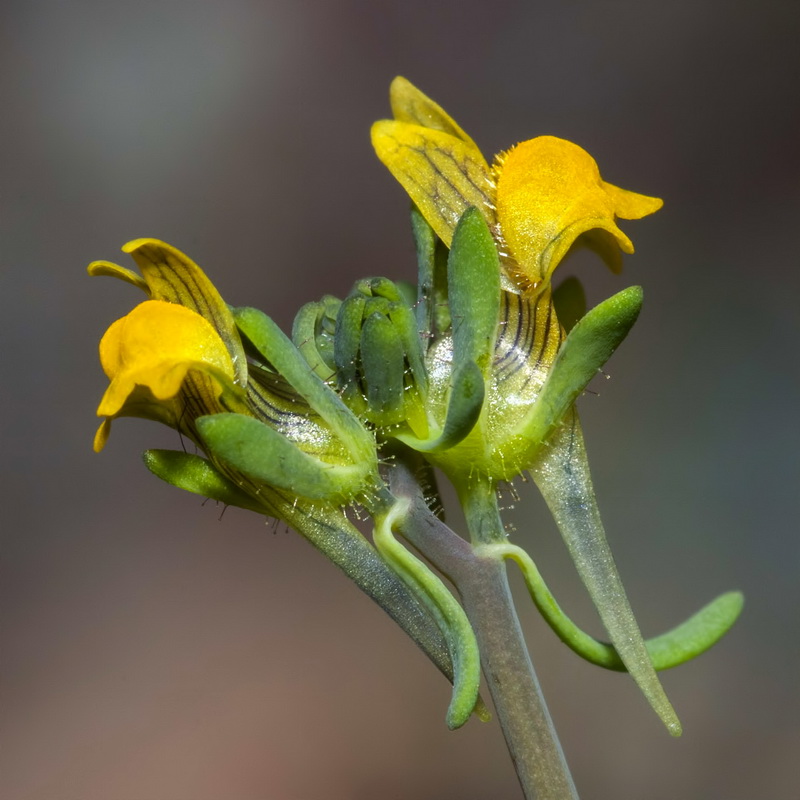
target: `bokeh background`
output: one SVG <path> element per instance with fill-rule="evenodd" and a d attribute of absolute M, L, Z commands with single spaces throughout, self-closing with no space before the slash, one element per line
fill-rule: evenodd
<path fill-rule="evenodd" d="M 95 355 L 99 335 L 141 298 L 122 282 L 87 279 L 84 265 L 95 259 L 122 259 L 118 247 L 139 235 L 163 238 L 196 258 L 231 303 L 258 305 L 288 327 L 298 305 L 326 293 L 343 294 L 355 278 L 374 273 L 408 279 L 415 270 L 405 196 L 370 151 L 368 125 L 389 113 L 387 89 L 394 74 L 404 74 L 449 110 L 489 154 L 539 133 L 559 134 L 588 148 L 611 183 L 666 198 L 663 212 L 625 227 L 638 246 L 620 280 L 586 255 L 567 265 L 584 279 L 592 305 L 631 282 L 644 285 L 647 303 L 635 330 L 581 406 L 601 509 L 635 609 L 647 636 L 665 630 L 723 589 L 744 589 L 746 612 L 729 638 L 702 658 L 663 676 L 686 732 L 672 741 L 626 677 L 591 668 L 563 649 L 520 595 L 521 614 L 539 673 L 582 797 L 791 800 L 800 796 L 798 452 L 798 221 L 800 217 L 800 6 L 795 2 L 724 2 L 720 0 L 609 2 L 231 0 L 6 2 L 0 6 L 0 292 L 2 340 L 2 669 L 0 797 L 15 800 L 325 800 L 515 798 L 521 796 L 496 723 L 446 731 L 447 685 L 399 631 L 298 536 L 234 508 L 225 511 L 157 482 L 138 460 L 145 446 L 179 447 L 175 433 L 141 421 L 121 421 L 103 455 L 93 455 L 94 409 L 106 385 Z M 528 546 L 567 609 L 599 634 L 598 624 L 535 490 L 527 483 L 513 515 L 517 541 Z"/>

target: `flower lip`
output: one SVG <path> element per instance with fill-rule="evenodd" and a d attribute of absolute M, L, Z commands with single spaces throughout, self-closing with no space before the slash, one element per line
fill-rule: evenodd
<path fill-rule="evenodd" d="M 107 439 L 111 420 L 118 416 L 130 414 L 170 419 L 169 402 L 178 395 L 191 370 L 209 377 L 203 382 L 204 392 L 213 394 L 216 401 L 226 390 L 236 391 L 234 383 L 235 372 L 231 354 L 213 326 L 197 313 L 183 306 L 159 300 L 148 300 L 138 305 L 126 316 L 111 325 L 100 342 L 100 357 L 102 368 L 111 381 L 97 409 L 98 416 L 106 417 L 95 438 L 95 450 L 101 450 Z"/>
<path fill-rule="evenodd" d="M 497 211 L 499 232 L 522 279 L 535 286 L 548 279 L 579 235 L 595 229 L 603 229 L 612 235 L 623 252 L 633 253 L 631 240 L 616 226 L 615 217 L 639 218 L 658 209 L 663 204 L 660 200 L 625 191 L 603 181 L 595 160 L 579 146 L 566 140 L 551 136 L 540 136 L 519 144 L 497 157 L 493 167 L 497 181 Z"/>
<path fill-rule="evenodd" d="M 100 358 L 103 369 L 111 381 L 98 409 L 98 416 L 113 416 L 118 413 L 136 385 L 146 386 L 157 400 L 167 400 L 177 395 L 188 371 L 194 369 L 212 374 L 222 383 L 232 383 L 234 376 L 233 363 L 224 343 L 210 323 L 198 314 L 185 307 L 162 301 L 150 300 L 140 304 L 126 316 L 112 324 L 100 342 Z"/>

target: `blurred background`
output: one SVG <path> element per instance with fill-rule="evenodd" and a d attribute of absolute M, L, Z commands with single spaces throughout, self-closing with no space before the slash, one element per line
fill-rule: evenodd
<path fill-rule="evenodd" d="M 645 635 L 663 632 L 724 589 L 742 588 L 748 604 L 732 635 L 700 659 L 663 676 L 684 725 L 684 738 L 672 741 L 626 676 L 590 668 L 558 643 L 519 591 L 520 611 L 538 672 L 583 798 L 775 798 L 798 798 L 800 545 L 798 530 L 798 221 L 800 217 L 800 6 L 794 2 L 609 2 L 228 0 L 4 2 L 0 8 L 0 292 L 2 339 L 2 668 L 0 796 L 9 800 L 325 800 L 515 798 L 521 796 L 496 722 L 446 731 L 447 684 L 395 626 L 299 537 L 236 508 L 225 511 L 156 481 L 138 456 L 145 447 L 180 447 L 175 433 L 141 421 L 120 421 L 103 455 L 91 452 L 96 406 L 106 385 L 95 351 L 104 329 L 142 299 L 132 286 L 85 276 L 85 265 L 98 258 L 130 263 L 118 248 L 137 236 L 161 237 L 198 260 L 230 303 L 260 306 L 287 328 L 298 306 L 325 293 L 344 294 L 358 276 L 413 277 L 415 266 L 404 193 L 370 151 L 369 125 L 389 113 L 388 82 L 402 73 L 448 109 L 489 155 L 538 133 L 565 136 L 592 152 L 610 183 L 666 199 L 663 212 L 623 226 L 637 246 L 620 279 L 583 254 L 560 271 L 582 276 L 592 305 L 633 282 L 645 287 L 644 314 L 600 381 L 580 402 L 599 501 L 621 571 Z M 512 522 L 567 610 L 599 635 L 596 619 L 535 488 L 522 483 Z"/>

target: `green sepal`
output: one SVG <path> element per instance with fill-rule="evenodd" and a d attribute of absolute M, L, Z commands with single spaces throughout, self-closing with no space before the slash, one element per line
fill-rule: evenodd
<path fill-rule="evenodd" d="M 584 288 L 580 280 L 574 276 L 569 276 L 560 285 L 553 290 L 552 297 L 552 302 L 555 308 L 557 319 L 568 334 L 578 321 L 587 314 L 587 302 Z"/>
<path fill-rule="evenodd" d="M 345 465 L 328 464 L 306 454 L 287 438 L 255 418 L 235 413 L 222 413 L 197 418 L 196 425 L 205 449 L 218 459 L 252 479 L 288 491 L 305 498 L 324 500 L 334 505 L 345 504 L 363 492 L 374 487 L 377 477 L 370 462 Z"/>
<path fill-rule="evenodd" d="M 333 328 L 341 301 L 331 296 L 326 296 L 320 301 L 308 303 L 301 307 L 294 319 L 292 331 L 292 341 L 313 371 L 322 381 L 328 381 L 335 376 L 335 365 L 333 353 Z M 325 323 L 332 314 L 333 320 L 330 324 L 331 332 L 325 331 Z"/>
<path fill-rule="evenodd" d="M 560 348 L 540 394 L 520 428 L 520 433 L 532 443 L 543 442 L 564 416 L 582 391 L 625 338 L 638 317 L 642 302 L 642 287 L 633 286 L 620 292 L 590 310 L 574 327 Z"/>
<path fill-rule="evenodd" d="M 451 380 L 451 385 L 446 418 L 441 434 L 436 438 L 428 440 L 421 440 L 409 434 L 399 433 L 395 437 L 419 452 L 437 452 L 452 448 L 468 436 L 479 419 L 485 395 L 485 383 L 483 374 L 474 361 L 467 361 L 454 370 Z"/>
<path fill-rule="evenodd" d="M 361 336 L 361 328 L 367 298 L 359 293 L 348 297 L 341 304 L 336 322 L 336 330 L 334 342 L 334 357 L 338 384 L 344 397 L 360 396 L 360 388 L 358 384 L 358 359 Z"/>
<path fill-rule="evenodd" d="M 403 295 L 397 284 L 387 278 L 381 277 L 374 277 L 357 280 L 349 296 L 362 295 L 367 298 L 382 298 L 391 302 L 399 302 L 403 300 Z"/>
<path fill-rule="evenodd" d="M 376 312 L 368 316 L 361 327 L 361 342 L 360 355 L 363 381 L 370 412 L 377 415 L 390 414 L 402 410 L 404 399 L 404 381 L 405 363 L 403 343 L 396 327 L 388 317 Z"/>
<path fill-rule="evenodd" d="M 390 304 L 388 312 L 389 317 L 396 329 L 402 343 L 405 359 L 408 365 L 415 389 L 424 395 L 427 391 L 428 383 L 427 371 L 424 362 L 424 356 L 415 316 L 410 307 L 403 300 Z"/>
<path fill-rule="evenodd" d="M 314 372 L 293 343 L 273 320 L 258 309 L 250 308 L 235 309 L 235 319 L 240 330 L 276 371 L 286 379 L 289 383 L 324 420 L 340 438 L 356 460 L 375 461 L 374 442 L 371 434 L 366 430 L 333 390 L 324 383 Z"/>
<path fill-rule="evenodd" d="M 461 216 L 454 233 L 448 263 L 448 291 L 450 310 L 452 320 L 453 364 L 454 371 L 470 360 L 475 362 L 484 376 L 488 375 L 494 351 L 500 304 L 500 267 L 495 243 L 484 217 L 476 208 L 470 208 Z"/>
<path fill-rule="evenodd" d="M 396 328 L 402 347 L 404 359 L 407 361 L 417 388 L 424 392 L 427 385 L 427 377 L 416 319 L 411 310 L 411 306 L 399 284 L 393 282 L 385 278 L 372 278 L 362 280 L 357 282 L 350 296 L 363 296 L 366 300 L 363 310 L 363 322 L 377 313 L 388 317 Z M 364 340 L 362 336 L 361 347 L 361 363 L 363 369 L 364 359 Z M 352 338 L 352 334 L 346 333 L 345 337 L 349 342 Z M 354 319 L 349 317 L 346 324 L 354 324 Z"/>
<path fill-rule="evenodd" d="M 270 510 L 258 503 L 217 470 L 208 460 L 199 456 L 179 451 L 164 449 L 144 450 L 143 457 L 145 465 L 155 476 L 176 487 L 228 505 L 240 507 L 263 514 L 269 514 Z"/>
<path fill-rule="evenodd" d="M 411 221 L 418 262 L 418 276 L 416 313 L 418 328 L 423 336 L 423 349 L 427 352 L 427 344 L 432 338 L 434 331 L 443 333 L 451 327 L 451 318 L 448 305 L 447 268 L 448 250 L 435 233 L 416 205 L 411 203 Z"/>
<path fill-rule="evenodd" d="M 485 381 L 490 369 L 494 350 L 500 304 L 500 270 L 495 244 L 484 218 L 476 209 L 470 208 L 460 218 L 454 234 L 447 267 L 449 304 L 452 323 L 453 356 L 450 386 L 444 425 L 438 437 L 424 440 L 405 434 L 397 434 L 397 438 L 416 450 L 427 452 L 436 452 L 451 448 L 468 436 L 479 419 L 486 391 Z"/>

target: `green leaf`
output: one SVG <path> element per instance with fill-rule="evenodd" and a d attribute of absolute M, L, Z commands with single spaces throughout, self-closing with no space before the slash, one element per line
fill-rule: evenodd
<path fill-rule="evenodd" d="M 500 308 L 500 270 L 496 246 L 484 218 L 476 208 L 469 208 L 458 222 L 453 238 L 448 264 L 448 290 L 452 327 L 454 371 L 469 361 L 474 361 L 480 369 L 484 376 L 488 375 L 493 355 Z"/>
<path fill-rule="evenodd" d="M 440 579 L 427 565 L 399 543 L 394 536 L 393 527 L 407 516 L 409 500 L 397 500 L 385 515 L 377 518 L 373 536 L 375 546 L 390 566 L 423 603 L 437 622 L 446 640 L 451 656 L 454 671 L 453 682 L 453 692 L 446 718 L 447 725 L 451 730 L 459 728 L 466 723 L 476 707 L 480 682 L 480 655 L 476 639 L 470 623 L 463 609 Z"/>
<path fill-rule="evenodd" d="M 543 442 L 562 419 L 582 391 L 625 338 L 638 317 L 642 302 L 642 291 L 640 287 L 630 287 L 601 303 L 586 314 L 573 328 L 559 350 L 548 377 L 537 400 L 521 426 L 521 434 L 532 442 Z"/>
<path fill-rule="evenodd" d="M 161 449 L 154 449 L 143 452 L 143 459 L 146 466 L 152 473 L 164 481 L 176 487 L 226 504 L 251 510 L 263 514 L 270 514 L 271 510 L 258 503 L 223 475 L 205 458 L 180 451 Z"/>
<path fill-rule="evenodd" d="M 371 488 L 376 476 L 370 468 L 372 464 L 337 465 L 325 463 L 306 454 L 284 436 L 255 418 L 233 413 L 225 413 L 200 417 L 195 421 L 205 448 L 217 458 L 254 480 L 282 489 L 288 490 L 301 497 L 325 500 L 335 505 L 343 504 L 365 490 Z"/>
<path fill-rule="evenodd" d="M 574 408 L 565 423 L 541 450 L 538 461 L 530 471 L 556 522 L 578 572 L 589 593 L 613 644 L 626 668 L 673 736 L 681 735 L 681 725 L 659 681 L 626 594 L 605 535 L 592 484 L 582 434 Z"/>
<path fill-rule="evenodd" d="M 360 355 L 367 400 L 371 410 L 380 414 L 389 414 L 403 408 L 405 363 L 403 344 L 398 330 L 389 318 L 379 313 L 368 315 L 362 326 Z"/>
<path fill-rule="evenodd" d="M 582 630 L 565 614 L 547 586 L 534 562 L 522 548 L 508 543 L 485 544 L 476 549 L 476 555 L 507 558 L 515 561 L 521 570 L 533 602 L 547 623 L 560 639 L 579 656 L 593 664 L 610 670 L 627 671 L 614 645 L 596 639 Z M 646 640 L 645 645 L 656 672 L 675 667 L 703 653 L 721 639 L 734 623 L 742 610 L 744 599 L 740 592 L 728 592 L 716 598 L 675 628 L 659 636 Z"/>
<path fill-rule="evenodd" d="M 400 433 L 396 434 L 398 439 L 414 449 L 423 452 L 437 452 L 453 447 L 467 437 L 474 427 L 480 416 L 485 394 L 485 384 L 483 375 L 475 362 L 470 361 L 463 364 L 453 373 L 445 423 L 440 435 L 432 440 L 421 440 L 408 434 Z"/>
<path fill-rule="evenodd" d="M 320 301 L 308 303 L 301 307 L 295 317 L 292 332 L 292 341 L 315 374 L 319 376 L 322 381 L 329 381 L 335 374 L 335 366 L 333 358 L 333 334 L 324 337 L 320 335 L 320 329 L 324 318 L 330 311 L 332 307 L 331 301 L 335 302 L 334 318 L 341 303 L 337 298 L 327 297 Z"/>
<path fill-rule="evenodd" d="M 724 636 L 733 625 L 743 609 L 744 597 L 741 592 L 731 591 L 717 597 L 680 625 L 660 636 L 647 640 L 646 644 L 656 670 L 669 669 L 694 658 L 706 651 Z"/>

